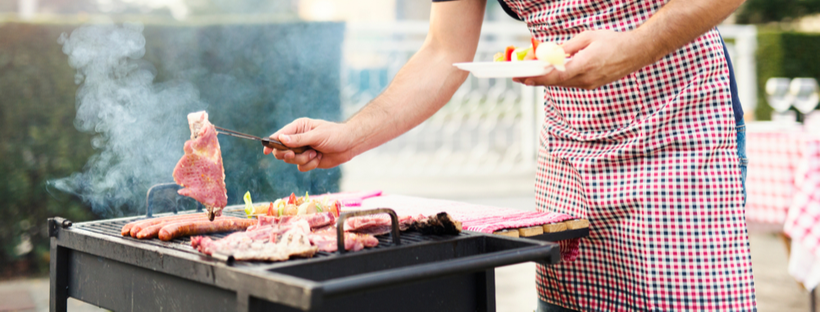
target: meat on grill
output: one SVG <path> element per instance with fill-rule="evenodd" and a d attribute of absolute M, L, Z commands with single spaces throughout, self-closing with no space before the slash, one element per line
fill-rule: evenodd
<path fill-rule="evenodd" d="M 338 250 L 336 226 L 329 226 L 309 235 L 309 238 L 312 244 L 318 247 L 320 251 L 330 252 L 334 252 Z M 371 248 L 377 246 L 379 242 L 372 234 L 364 234 L 345 232 L 344 237 L 345 249 L 349 251 L 359 251 L 366 247 Z"/>
<path fill-rule="evenodd" d="M 243 219 L 232 217 L 225 217 L 214 221 L 195 221 L 170 224 L 161 228 L 158 235 L 160 240 L 169 241 L 177 237 L 215 233 L 244 230 L 256 223 L 256 221 L 251 219 Z"/>
<path fill-rule="evenodd" d="M 376 215 L 356 217 L 345 220 L 345 232 L 352 232 L 376 235 L 376 236 L 390 233 L 392 224 L 390 216 L 386 214 L 380 214 Z M 399 230 L 402 231 L 406 231 L 412 226 L 417 219 L 423 219 L 425 216 L 419 215 L 415 217 L 409 216 L 398 216 Z"/>
<path fill-rule="evenodd" d="M 174 224 L 181 223 L 189 223 L 195 221 L 203 221 L 208 220 L 206 214 L 196 214 L 196 216 L 191 218 L 186 219 L 182 219 L 166 220 L 161 222 L 154 225 L 147 226 L 143 226 L 141 230 L 136 234 L 136 239 L 146 239 L 157 238 L 161 229 L 164 227 Z"/>
<path fill-rule="evenodd" d="M 462 229 L 462 223 L 453 219 L 450 215 L 445 212 L 440 212 L 438 214 L 424 218 L 420 218 L 414 223 L 413 227 L 422 234 L 429 235 L 446 235 L 444 234 L 452 235 L 460 233 Z"/>
<path fill-rule="evenodd" d="M 185 220 L 193 218 L 205 217 L 208 215 L 204 213 L 195 213 L 191 214 L 174 215 L 134 221 L 127 224 L 122 228 L 122 236 L 128 236 L 137 237 L 137 234 L 145 227 L 155 225 L 164 222 L 176 220 Z"/>
<path fill-rule="evenodd" d="M 298 230 L 305 233 L 311 233 L 311 228 L 307 220 L 300 219 L 302 220 L 288 220 L 284 222 L 270 226 L 271 230 L 268 239 L 271 243 L 275 243 L 281 240 L 281 236 L 288 231 L 294 228 L 298 228 Z"/>
<path fill-rule="evenodd" d="M 257 224 L 243 232 L 238 232 L 231 234 L 220 240 L 213 240 L 208 237 L 197 236 L 191 238 L 192 247 L 205 254 L 217 257 L 227 258 L 231 257 L 236 260 L 284 261 L 294 257 L 309 257 L 319 250 L 329 252 L 337 251 L 336 228 L 333 224 L 335 217 L 330 213 L 319 213 L 310 215 L 275 217 L 260 216 Z M 379 242 L 373 235 L 354 233 L 345 233 L 345 250 L 357 251 L 377 246 Z"/>
<path fill-rule="evenodd" d="M 184 187 L 177 192 L 181 195 L 191 197 L 203 204 L 208 210 L 210 219 L 221 214 L 221 209 L 227 205 L 227 192 L 224 180 L 225 176 L 220 148 L 215 127 L 208 120 L 208 114 L 204 111 L 188 114 L 188 120 L 192 138 L 185 142 L 184 149 L 185 153 L 174 169 L 173 176 L 176 183 Z"/>
<path fill-rule="evenodd" d="M 284 216 L 280 217 L 270 216 L 258 216 L 259 221 L 258 226 L 261 227 L 273 224 L 280 224 L 300 220 L 306 220 L 311 229 L 321 228 L 334 223 L 336 219 L 332 212 L 324 212 L 306 215 Z"/>
<path fill-rule="evenodd" d="M 308 237 L 309 233 L 309 226 L 305 220 L 268 226 L 250 231 L 235 233 L 220 240 L 215 241 L 207 237 L 192 237 L 192 246 L 199 251 L 212 256 L 231 257 L 236 260 L 279 261 L 284 261 L 294 257 L 312 257 L 319 248 L 312 246 Z M 283 225 L 288 227 L 274 243 L 269 238 L 271 234 L 284 229 Z"/>

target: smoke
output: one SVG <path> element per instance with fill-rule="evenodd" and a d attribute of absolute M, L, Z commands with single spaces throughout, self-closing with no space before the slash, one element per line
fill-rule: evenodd
<path fill-rule="evenodd" d="M 184 142 L 190 137 L 186 115 L 191 112 L 207 109 L 212 123 L 227 128 L 260 136 L 269 134 L 300 116 L 333 120 L 340 119 L 340 72 L 343 25 L 338 23 L 306 23 L 300 22 L 197 25 L 166 25 L 116 24 L 105 22 L 81 27 L 59 39 L 70 66 L 76 69 L 76 81 L 80 86 L 76 96 L 76 127 L 79 131 L 96 134 L 92 141 L 97 153 L 89 159 L 83 171 L 62 179 L 49 181 L 50 187 L 77 195 L 90 205 L 98 216 L 109 217 L 142 214 L 147 190 L 152 184 L 172 182 L 173 168 L 182 155 Z M 219 136 L 225 170 L 229 204 L 240 204 L 243 193 L 250 191 L 255 201 L 270 201 L 294 192 L 316 194 L 337 191 L 341 172 L 338 168 L 301 173 L 293 166 L 262 154 L 259 142 Z"/>
<path fill-rule="evenodd" d="M 121 25 L 106 22 L 99 24 L 82 26 L 68 35 L 62 34 L 58 40 L 64 53 L 68 55 L 69 65 L 76 70 L 75 82 L 80 85 L 76 97 L 77 112 L 75 125 L 78 130 L 96 134 L 91 143 L 99 152 L 88 161 L 83 172 L 48 182 L 59 190 L 79 195 L 93 207 L 94 212 L 102 216 L 118 216 L 131 213 L 143 204 L 145 190 L 152 184 L 172 181 L 171 173 L 176 163 L 183 153 L 181 147 L 188 135 L 185 114 L 192 111 L 205 109 L 206 105 L 200 101 L 197 89 L 191 84 L 178 81 L 155 84 L 156 69 L 148 62 L 141 59 L 145 54 L 145 39 L 142 24 L 126 23 Z"/>

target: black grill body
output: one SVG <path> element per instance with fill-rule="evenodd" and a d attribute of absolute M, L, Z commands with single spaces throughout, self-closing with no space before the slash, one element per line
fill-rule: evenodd
<path fill-rule="evenodd" d="M 119 235 L 121 226 L 138 218 L 124 218 L 72 224 L 58 217 L 49 219 L 51 242 L 50 276 L 51 282 L 50 311 L 66 311 L 66 298 L 71 297 L 114 311 L 367 311 L 379 309 L 391 311 L 495 311 L 494 267 L 532 261 L 545 264 L 557 263 L 560 259 L 558 244 L 545 241 L 585 236 L 589 230 L 579 230 L 531 239 L 512 238 L 473 232 L 463 232 L 458 235 L 432 236 L 410 231 L 401 233 L 401 245 L 394 245 L 389 235 L 381 236 L 377 247 L 345 254 L 320 252 L 312 258 L 291 260 L 283 262 L 243 262 L 227 263 L 199 253 L 191 247 L 189 237 L 163 242 L 157 239 L 139 240 Z M 221 238 L 227 234 L 211 234 L 211 238 Z M 238 215 L 242 212 L 225 212 Z"/>

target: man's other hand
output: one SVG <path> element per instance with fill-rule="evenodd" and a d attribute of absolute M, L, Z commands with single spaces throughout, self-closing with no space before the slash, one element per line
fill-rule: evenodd
<path fill-rule="evenodd" d="M 535 77 L 513 78 L 513 81 L 530 86 L 561 86 L 591 90 L 617 80 L 655 61 L 652 54 L 635 32 L 617 32 L 609 30 L 585 31 L 561 45 L 567 54 L 571 55 L 571 59 L 566 66 L 566 71 L 553 70 L 542 76 Z"/>

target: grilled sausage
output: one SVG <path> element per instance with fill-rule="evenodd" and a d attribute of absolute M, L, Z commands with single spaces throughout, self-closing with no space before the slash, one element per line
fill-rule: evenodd
<path fill-rule="evenodd" d="M 253 219 L 226 218 L 224 219 L 218 219 L 214 221 L 199 221 L 175 223 L 167 225 L 161 228 L 159 234 L 159 239 L 165 241 L 169 241 L 177 237 L 215 233 L 231 231 L 245 230 L 250 226 L 254 225 L 257 221 Z"/>
<path fill-rule="evenodd" d="M 190 218 L 171 220 L 165 220 L 157 224 L 144 227 L 137 233 L 136 238 L 139 239 L 149 239 L 158 237 L 159 232 L 162 227 L 172 224 L 179 223 L 189 223 L 193 221 L 198 221 L 207 220 L 207 217 L 204 215 L 198 215 L 198 218 Z"/>
<path fill-rule="evenodd" d="M 124 236 L 130 236 L 130 231 L 131 227 L 137 222 L 132 222 L 124 225 L 121 231 L 121 235 Z"/>
<path fill-rule="evenodd" d="M 144 228 L 150 226 L 158 224 L 165 221 L 178 220 L 182 220 L 194 218 L 197 218 L 201 216 L 205 216 L 205 213 L 191 213 L 193 214 L 175 215 L 169 216 L 137 221 L 132 223 L 133 224 L 129 230 L 130 236 L 134 237 L 136 238 L 138 233 Z"/>

